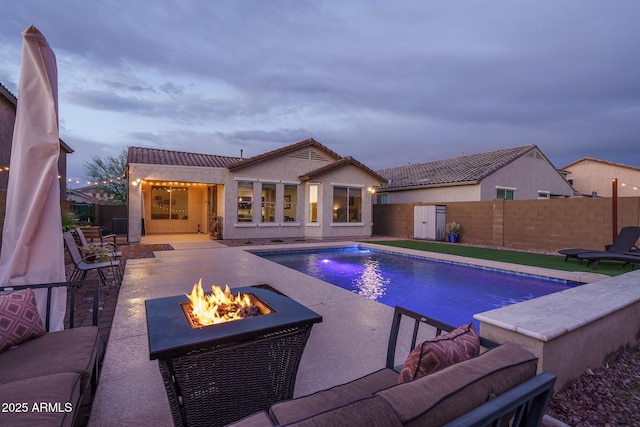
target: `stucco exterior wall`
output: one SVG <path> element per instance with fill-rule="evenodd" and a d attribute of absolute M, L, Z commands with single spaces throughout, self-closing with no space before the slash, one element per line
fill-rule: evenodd
<path fill-rule="evenodd" d="M 324 183 L 322 191 L 323 206 L 321 207 L 323 215 L 321 220 L 323 233 L 322 237 L 348 237 L 371 236 L 373 223 L 372 216 L 372 194 L 368 191 L 368 187 L 379 184 L 372 181 L 372 177 L 354 166 L 347 166 L 321 177 Z M 362 221 L 358 223 L 339 223 L 333 222 L 333 190 L 334 186 L 347 186 L 361 189 L 362 199 L 362 210 L 361 215 Z"/>
<path fill-rule="evenodd" d="M 225 214 L 230 220 L 224 219 L 228 227 L 224 233 L 226 239 L 242 239 L 280 237 L 307 238 L 349 237 L 370 236 L 372 232 L 371 194 L 367 189 L 378 184 L 371 176 L 355 166 L 349 165 L 323 175 L 309 182 L 301 182 L 298 177 L 308 172 L 330 164 L 333 160 L 322 153 L 316 153 L 327 161 L 302 160 L 292 153 L 245 167 L 231 173 L 233 181 L 225 196 L 227 208 Z M 262 183 L 276 183 L 278 195 L 283 191 L 284 184 L 298 184 L 298 192 L 296 218 L 296 222 L 285 222 L 278 215 L 274 223 L 262 223 L 259 207 Z M 332 208 L 333 184 L 362 188 L 362 223 L 334 224 Z M 237 185 L 239 181 L 253 182 L 253 198 L 255 205 L 253 209 L 253 223 L 240 223 L 236 221 L 237 217 L 236 209 Z M 319 210 L 317 223 L 308 223 L 309 213 L 309 187 L 311 183 L 319 185 Z M 281 216 L 283 200 L 278 196 L 276 203 L 276 213 Z"/>
<path fill-rule="evenodd" d="M 485 178 L 479 184 L 451 185 L 445 185 L 438 187 L 392 191 L 380 191 L 388 194 L 388 203 L 432 203 L 478 201 L 489 201 L 495 199 L 497 194 L 497 187 L 515 189 L 515 200 L 521 200 L 538 199 L 538 191 L 549 192 L 551 196 L 561 196 L 568 197 L 573 196 L 574 190 L 550 162 L 536 150 L 532 150 L 529 155 L 523 155 Z"/>
<path fill-rule="evenodd" d="M 566 168 L 569 173 L 566 179 L 572 179 L 575 190 L 581 194 L 590 195 L 594 192 L 601 197 L 612 197 L 612 178 L 618 178 L 618 197 L 635 197 L 640 196 L 640 168 L 635 168 L 620 166 L 609 163 L 605 163 L 594 160 L 585 159 Z"/>
<path fill-rule="evenodd" d="M 412 203 L 416 202 L 423 203 L 436 203 L 444 200 L 449 201 L 471 201 L 480 200 L 481 194 L 481 187 L 477 184 L 472 184 L 468 185 L 452 186 L 425 188 L 412 190 L 396 191 L 388 192 L 388 203 Z"/>
<path fill-rule="evenodd" d="M 313 147 L 304 148 L 271 158 L 265 158 L 237 169 L 134 164 L 129 164 L 129 241 L 139 242 L 142 231 L 142 218 L 144 204 L 145 228 L 147 233 L 196 232 L 200 224 L 200 231 L 206 232 L 209 212 L 215 212 L 222 217 L 222 233 L 224 239 L 331 237 L 359 237 L 372 235 L 372 205 L 371 194 L 367 189 L 381 184 L 373 175 L 352 164 L 345 164 L 316 177 L 312 182 L 320 184 L 318 223 L 309 224 L 309 183 L 300 181 L 300 177 L 335 162 L 334 156 Z M 169 186 L 172 182 L 204 184 L 189 187 L 189 216 L 184 221 L 169 219 L 160 220 L 151 218 L 149 208 L 153 202 L 150 189 L 153 183 Z M 361 223 L 333 223 L 333 185 L 358 188 L 362 189 Z M 250 221 L 238 221 L 238 184 L 245 181 L 252 184 Z M 263 219 L 262 204 L 262 188 L 263 184 L 275 184 L 276 196 L 274 218 Z M 286 185 L 297 185 L 297 196 L 295 202 L 295 220 L 292 220 L 291 210 L 286 211 L 285 206 L 291 204 L 285 201 L 284 194 Z M 208 197 L 207 188 L 212 185 L 217 185 L 217 205 L 213 211 L 206 203 Z M 250 213 L 248 208 L 243 215 Z"/>
<path fill-rule="evenodd" d="M 128 193 L 128 208 L 129 242 L 139 242 L 142 234 L 143 190 L 146 203 L 144 211 L 145 215 L 145 228 L 148 233 L 189 232 L 197 232 L 199 223 L 201 232 L 207 232 L 206 198 L 208 185 L 219 185 L 224 186 L 229 180 L 226 168 L 214 168 L 135 164 L 129 164 Z M 150 189 L 152 184 L 157 182 L 161 184 L 174 182 L 197 183 L 204 185 L 190 187 L 194 189 L 189 195 L 189 219 L 185 221 L 177 220 L 152 220 L 150 214 L 151 193 Z M 224 198 L 218 197 L 218 204 L 223 203 Z M 222 204 L 219 211 L 223 210 L 224 205 Z M 138 179 L 142 180 L 139 184 Z"/>
<path fill-rule="evenodd" d="M 481 200 L 492 200 L 496 198 L 497 187 L 516 188 L 514 198 L 518 200 L 538 199 L 538 191 L 548 191 L 552 195 L 571 196 L 575 193 L 572 188 L 564 178 L 557 172 L 556 168 L 543 157 L 538 155 L 529 156 L 525 155 L 520 157 L 482 180 Z"/>

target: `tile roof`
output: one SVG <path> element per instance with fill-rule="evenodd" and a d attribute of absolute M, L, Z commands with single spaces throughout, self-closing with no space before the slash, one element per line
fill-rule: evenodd
<path fill-rule="evenodd" d="M 9 101 L 15 106 L 17 105 L 17 98 L 14 94 L 10 92 L 8 88 L 6 88 L 1 82 L 0 84 L 0 94 L 1 94 Z"/>
<path fill-rule="evenodd" d="M 468 182 L 479 182 L 484 178 L 522 156 L 537 148 L 536 144 L 527 145 L 446 159 L 395 167 L 377 171 L 377 173 L 388 180 L 388 184 L 379 188 L 379 190 L 398 189 L 409 187 L 425 187 L 446 184 L 452 184 Z"/>
<path fill-rule="evenodd" d="M 278 156 L 307 147 L 312 146 L 324 152 L 328 155 L 336 160 L 340 159 L 342 157 L 336 153 L 312 138 L 308 138 L 297 143 L 292 144 L 258 155 L 245 159 L 240 159 L 235 163 L 228 166 L 231 171 L 271 158 Z"/>
<path fill-rule="evenodd" d="M 150 148 L 136 147 L 129 147 L 127 162 L 132 163 L 167 165 L 189 166 L 200 167 L 215 167 L 222 168 L 237 162 L 242 159 L 237 157 L 203 154 Z"/>
<path fill-rule="evenodd" d="M 315 147 L 335 160 L 324 166 L 309 172 L 299 178 L 303 180 L 308 180 L 344 166 L 351 164 L 363 170 L 384 183 L 386 179 L 350 156 L 342 157 L 315 140 L 311 138 L 259 155 L 246 159 L 215 155 L 203 154 L 138 147 L 129 147 L 127 162 L 132 163 L 205 167 L 226 167 L 231 171 L 294 151 L 311 146 Z"/>
<path fill-rule="evenodd" d="M 340 159 L 327 165 L 311 171 L 304 175 L 299 177 L 301 181 L 307 181 L 316 177 L 350 164 L 355 166 L 363 170 L 379 180 L 383 183 L 387 183 L 386 179 L 349 155 Z"/>

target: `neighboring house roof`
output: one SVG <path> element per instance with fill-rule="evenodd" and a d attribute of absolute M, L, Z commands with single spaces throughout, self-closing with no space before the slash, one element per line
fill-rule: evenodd
<path fill-rule="evenodd" d="M 363 170 L 371 175 L 382 183 L 386 183 L 388 181 L 386 179 L 349 155 L 327 165 L 311 171 L 304 175 L 298 178 L 302 181 L 307 181 L 332 171 L 343 167 L 347 165 L 353 165 Z"/>
<path fill-rule="evenodd" d="M 94 197 L 77 189 L 66 189 L 66 200 L 76 202 L 86 203 L 93 204 L 100 204 L 104 202 L 104 200 Z"/>
<path fill-rule="evenodd" d="M 0 84 L 0 94 L 1 94 L 15 106 L 17 106 L 17 97 L 10 92 L 1 82 Z"/>
<path fill-rule="evenodd" d="M 308 138 L 297 143 L 291 144 L 284 147 L 245 159 L 242 159 L 231 165 L 229 165 L 229 170 L 233 171 L 268 159 L 280 156 L 284 154 L 308 147 L 314 147 L 336 160 L 341 159 L 341 156 L 336 153 L 312 138 Z"/>
<path fill-rule="evenodd" d="M 216 155 L 193 153 L 160 149 L 137 147 L 129 147 L 127 161 L 129 163 L 185 166 L 200 167 L 214 167 L 223 168 L 240 160 L 240 158 L 234 157 Z"/>
<path fill-rule="evenodd" d="M 577 164 L 586 161 L 590 161 L 604 164 L 619 167 L 630 169 L 636 171 L 640 171 L 640 167 L 633 166 L 604 160 L 594 158 L 590 157 L 584 157 L 567 165 L 560 169 L 567 171 L 568 169 Z"/>
<path fill-rule="evenodd" d="M 486 177 L 522 156 L 531 152 L 535 155 L 541 154 L 535 144 L 526 145 L 476 154 L 422 163 L 412 164 L 377 171 L 377 173 L 388 180 L 388 184 L 379 188 L 380 191 L 385 190 L 422 187 L 463 184 L 469 183 L 476 184 Z"/>

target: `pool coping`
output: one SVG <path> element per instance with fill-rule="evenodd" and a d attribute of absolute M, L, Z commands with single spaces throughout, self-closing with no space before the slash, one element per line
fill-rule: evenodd
<path fill-rule="evenodd" d="M 539 341 L 548 342 L 562 335 L 580 328 L 600 318 L 615 312 L 627 304 L 624 299 L 617 299 L 610 304 L 606 304 L 597 310 L 576 310 L 575 301 L 579 300 L 583 304 L 592 298 L 591 290 L 583 289 L 588 284 L 590 288 L 595 284 L 617 279 L 603 274 L 587 272 L 571 272 L 460 256 L 412 249 L 383 246 L 365 242 L 337 242 L 289 244 L 285 246 L 281 245 L 244 246 L 238 247 L 252 254 L 258 252 L 276 252 L 339 248 L 357 246 L 415 257 L 458 263 L 464 265 L 500 270 L 515 273 L 563 280 L 583 284 L 573 288 L 503 307 L 474 314 L 474 319 L 481 323 L 481 332 L 483 323 L 517 333 Z M 540 313 L 547 313 L 541 320 Z"/>

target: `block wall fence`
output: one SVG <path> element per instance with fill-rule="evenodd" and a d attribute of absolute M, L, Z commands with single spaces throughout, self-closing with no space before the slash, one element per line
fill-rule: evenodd
<path fill-rule="evenodd" d="M 573 199 L 529 200 L 501 200 L 468 202 L 428 203 L 446 205 L 446 222 L 456 221 L 462 224 L 461 242 L 465 243 L 517 249 L 553 251 L 570 247 L 603 248 L 612 241 L 613 235 L 612 227 L 613 209 L 611 198 L 577 198 Z M 413 238 L 413 207 L 421 203 L 403 204 L 373 205 L 374 234 L 404 238 Z M 618 230 L 624 226 L 640 226 L 640 197 L 618 198 L 617 221 Z"/>
<path fill-rule="evenodd" d="M 612 198 L 576 198 L 572 199 L 531 200 L 500 200 L 473 202 L 458 202 L 440 203 L 446 206 L 446 221 L 450 222 L 454 220 L 462 224 L 461 243 L 465 243 L 517 249 L 555 251 L 562 248 L 573 247 L 601 248 L 612 242 Z M 413 206 L 417 204 L 390 204 L 373 206 L 373 234 L 403 238 L 413 238 Z M 618 230 L 624 226 L 640 226 L 640 197 L 618 198 Z M 6 190 L 0 190 L 0 227 L 4 225 L 4 219 L 6 207 Z M 111 216 L 123 216 L 127 207 L 119 206 L 121 213 L 105 212 L 101 217 L 109 218 L 103 226 L 109 229 Z M 63 201 L 60 205 L 64 212 L 70 208 Z"/>

